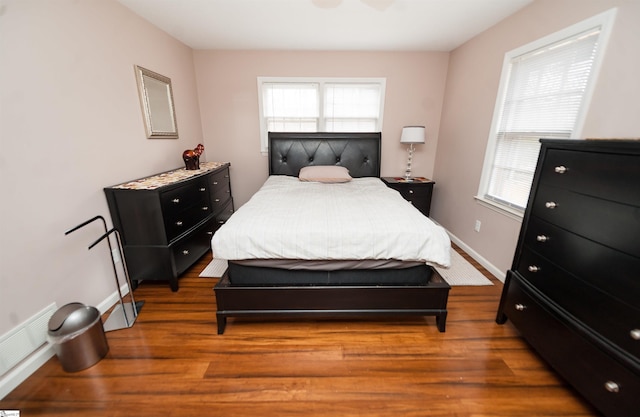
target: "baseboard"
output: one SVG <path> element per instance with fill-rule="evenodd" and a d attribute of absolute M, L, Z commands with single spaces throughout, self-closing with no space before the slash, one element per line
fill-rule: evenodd
<path fill-rule="evenodd" d="M 119 296 L 118 291 L 114 291 L 111 295 L 101 302 L 96 308 L 100 311 L 101 315 L 105 313 L 111 309 L 114 305 L 120 301 L 120 297 Z M 125 284 L 120 287 L 120 292 L 124 298 L 129 292 L 128 285 Z"/>
<path fill-rule="evenodd" d="M 55 355 L 52 347 L 47 342 L 22 361 L 16 366 L 10 370 L 0 378 L 0 400 L 10 393 L 14 389 L 23 382 L 39 368 L 46 363 L 49 359 Z"/>
<path fill-rule="evenodd" d="M 47 342 L 37 348 L 24 359 L 1 376 L 0 377 L 0 400 L 2 399 L 12 391 L 55 355 L 53 347 Z M 111 309 L 120 300 L 118 291 L 115 291 L 96 307 L 102 315 Z M 128 293 L 128 285 L 123 285 L 120 290 L 124 297 Z"/>
<path fill-rule="evenodd" d="M 469 246 L 453 234 L 449 232 L 448 233 L 452 242 L 458 246 L 491 273 L 495 278 L 504 283 L 506 271 L 503 271 L 492 264 Z"/>

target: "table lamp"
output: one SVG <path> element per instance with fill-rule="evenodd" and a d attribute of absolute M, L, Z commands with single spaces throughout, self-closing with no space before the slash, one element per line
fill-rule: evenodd
<path fill-rule="evenodd" d="M 401 143 L 411 144 L 408 149 L 408 157 L 407 166 L 405 172 L 405 180 L 410 181 L 411 173 L 411 169 L 412 159 L 414 151 L 414 144 L 425 144 L 425 126 L 405 126 L 402 130 L 401 139 Z"/>

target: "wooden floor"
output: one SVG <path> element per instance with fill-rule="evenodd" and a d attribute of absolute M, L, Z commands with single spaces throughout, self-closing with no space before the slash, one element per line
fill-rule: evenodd
<path fill-rule="evenodd" d="M 22 416 L 213 416 L 246 417 L 295 416 L 448 416 L 465 417 L 496 416 L 598 416 L 596 412 L 558 378 L 524 343 L 510 323 L 500 326 L 494 321 L 502 284 L 493 278 L 495 286 L 475 287 L 453 287 L 450 293 L 446 334 L 438 332 L 434 317 L 381 319 L 293 320 L 263 321 L 230 318 L 224 335 L 217 335 L 213 286 L 218 280 L 198 277 L 211 258 L 206 256 L 180 279 L 180 290 L 173 294 L 167 284 L 142 283 L 133 295 L 146 302 L 133 328 L 107 333 L 110 350 L 106 357 L 91 368 L 75 373 L 64 373 L 57 358 L 53 358 L 0 402 L 0 409 L 18 409 Z"/>

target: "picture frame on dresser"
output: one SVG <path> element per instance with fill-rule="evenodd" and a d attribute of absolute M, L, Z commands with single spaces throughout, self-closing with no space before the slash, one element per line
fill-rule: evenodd
<path fill-rule="evenodd" d="M 179 291 L 178 279 L 180 275 L 211 249 L 210 242 L 213 234 L 235 212 L 229 174 L 230 163 L 221 162 L 202 162 L 198 170 L 178 169 L 108 187 L 104 190 L 113 224 L 120 234 L 126 263 L 130 278 L 134 287 L 142 281 L 168 281 L 171 291 Z"/>
<path fill-rule="evenodd" d="M 579 393 L 606 417 L 626 417 L 639 414 L 640 405 L 640 347 L 640 263 L 640 140 L 560 140 L 542 139 L 540 152 L 512 266 L 507 272 L 496 320 L 499 325 L 510 321 L 520 332 L 524 339 Z"/>

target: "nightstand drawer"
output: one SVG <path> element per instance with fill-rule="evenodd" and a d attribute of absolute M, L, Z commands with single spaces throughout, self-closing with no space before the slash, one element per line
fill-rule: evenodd
<path fill-rule="evenodd" d="M 384 177 L 382 179 L 388 187 L 394 189 L 400 193 L 404 199 L 410 202 L 426 216 L 429 216 L 433 190 L 434 182 L 430 181 L 403 182 L 392 177 Z"/>
<path fill-rule="evenodd" d="M 430 200 L 431 196 L 431 190 L 427 189 L 423 187 L 409 186 L 402 186 L 397 189 L 403 197 L 408 201 L 412 202 L 414 205 L 419 206 L 426 204 Z"/>

